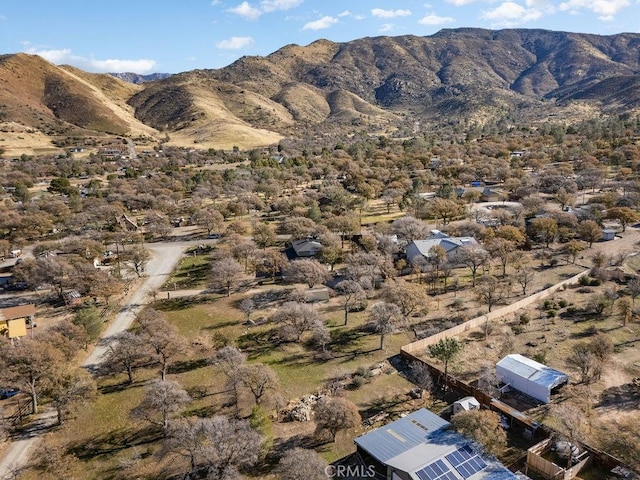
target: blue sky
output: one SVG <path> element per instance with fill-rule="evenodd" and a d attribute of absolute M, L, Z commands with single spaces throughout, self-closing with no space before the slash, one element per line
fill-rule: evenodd
<path fill-rule="evenodd" d="M 640 0 L 432 0 L 252 0 L 0 0 L 0 54 L 20 52 L 35 53 L 56 64 L 69 64 L 94 72 L 132 71 L 138 73 L 165 72 L 173 73 L 200 68 L 220 68 L 245 55 L 266 55 L 287 44 L 306 45 L 320 38 L 341 42 L 369 36 L 411 34 L 421 36 L 430 35 L 443 28 L 478 27 L 494 29 L 509 28 L 540 28 L 607 35 L 622 32 L 640 32 Z"/>

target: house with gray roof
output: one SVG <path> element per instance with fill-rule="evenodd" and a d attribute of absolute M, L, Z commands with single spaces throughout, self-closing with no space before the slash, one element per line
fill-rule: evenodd
<path fill-rule="evenodd" d="M 476 245 L 479 243 L 472 237 L 451 237 L 437 230 L 432 230 L 430 235 L 427 239 L 421 240 L 415 240 L 407 245 L 406 250 L 407 260 L 411 263 L 416 263 L 420 257 L 427 259 L 431 256 L 430 249 L 436 246 L 441 246 L 445 251 L 448 259 L 452 258 L 460 247 L 468 245 Z"/>
<path fill-rule="evenodd" d="M 363 435 L 355 439 L 357 450 L 363 462 L 374 466 L 376 470 L 389 480 L 514 480 L 523 478 L 512 472 L 494 458 L 481 454 L 467 437 L 450 429 L 450 423 L 426 409 L 420 409 L 406 416 Z"/>

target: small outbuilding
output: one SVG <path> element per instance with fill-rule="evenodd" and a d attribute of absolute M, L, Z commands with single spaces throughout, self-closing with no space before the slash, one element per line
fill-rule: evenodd
<path fill-rule="evenodd" d="M 602 239 L 603 241 L 607 241 L 614 240 L 616 235 L 616 230 L 612 229 L 604 229 L 602 232 Z"/>
<path fill-rule="evenodd" d="M 515 390 L 519 391 L 543 403 L 550 403 L 552 391 L 569 382 L 569 375 L 549 367 L 519 354 L 511 354 L 506 356 L 496 364 L 496 373 L 501 377 L 504 384 Z"/>
<path fill-rule="evenodd" d="M 461 399 L 453 403 L 453 413 L 454 415 L 458 413 L 463 411 L 478 410 L 480 409 L 480 403 L 476 398 L 472 396 L 468 396 Z"/>

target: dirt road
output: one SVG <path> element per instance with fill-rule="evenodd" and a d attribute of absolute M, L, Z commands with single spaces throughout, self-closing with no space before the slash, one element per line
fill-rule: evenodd
<path fill-rule="evenodd" d="M 136 315 L 149 300 L 151 292 L 159 289 L 171 273 L 179 261 L 185 248 L 190 245 L 201 243 L 197 241 L 190 241 L 186 242 L 170 242 L 147 245 L 153 256 L 147 266 L 144 279 L 135 292 L 133 292 L 116 317 L 104 333 L 98 344 L 82 365 L 90 370 L 100 363 L 109 346 L 114 340 L 114 335 L 128 329 Z M 23 436 L 9 442 L 0 459 L 0 479 L 4 480 L 15 478 L 15 472 L 27 464 L 32 453 L 37 445 L 40 433 L 46 432 L 47 426 L 43 422 L 47 423 L 50 414 L 46 411 L 35 421 L 36 425 L 33 429 L 29 429 Z"/>

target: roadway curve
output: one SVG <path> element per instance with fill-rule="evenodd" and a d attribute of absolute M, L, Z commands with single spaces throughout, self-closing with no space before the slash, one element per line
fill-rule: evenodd
<path fill-rule="evenodd" d="M 83 363 L 84 368 L 92 370 L 102 361 L 105 353 L 114 340 L 115 335 L 128 329 L 136 316 L 150 297 L 151 292 L 158 290 L 176 267 L 186 247 L 204 243 L 201 241 L 185 241 L 181 242 L 165 242 L 147 245 L 147 249 L 151 252 L 152 256 L 145 270 L 144 279 L 130 296 L 116 317 L 103 334 L 97 345 Z M 50 412 L 43 412 L 30 428 L 19 437 L 9 442 L 0 459 L 0 479 L 6 480 L 15 478 L 15 473 L 28 464 L 30 456 L 38 442 L 41 433 L 47 433 L 48 427 L 55 423 L 55 416 Z"/>

